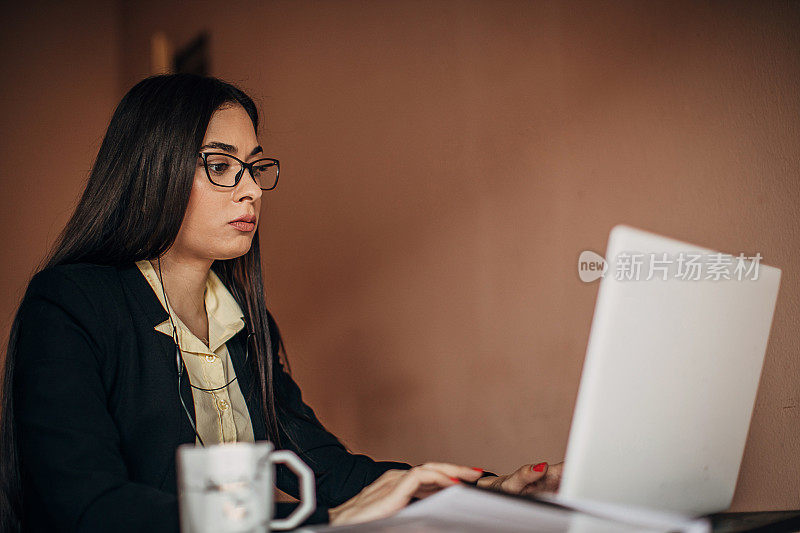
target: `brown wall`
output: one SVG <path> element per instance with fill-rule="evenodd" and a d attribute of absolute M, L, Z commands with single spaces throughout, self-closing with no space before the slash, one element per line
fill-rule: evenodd
<path fill-rule="evenodd" d="M 355 450 L 379 458 L 410 461 L 447 460 L 506 472 L 525 462 L 563 459 L 597 288 L 578 281 L 576 259 L 584 248 L 603 252 L 609 228 L 622 222 L 728 252 L 762 253 L 765 262 L 784 269 L 783 283 L 733 510 L 800 509 L 800 364 L 796 326 L 800 302 L 798 148 L 800 60 L 800 5 L 796 2 L 623 2 L 598 4 L 590 2 L 245 2 L 231 10 L 211 2 L 188 5 L 150 1 L 121 3 L 119 85 L 116 98 L 148 72 L 150 35 L 160 29 L 179 47 L 202 29 L 210 29 L 212 73 L 243 85 L 260 101 L 266 120 L 261 136 L 268 155 L 282 159 L 281 183 L 264 201 L 261 234 L 269 300 L 284 334 L 297 379 L 320 418 Z M 79 123 L 87 138 L 69 138 L 90 153 L 105 123 L 80 120 L 88 102 L 72 97 L 69 124 Z M 46 209 L 46 227 L 59 228 L 81 175 L 70 167 L 69 183 Z M 7 264 L 6 286 L 15 291 L 46 238 L 25 243 L 25 256 Z M 12 217 L 1 227 L 10 237 L 24 225 Z M 3 212 L 16 213 L 26 198 L 19 193 Z M 72 130 L 45 123 L 50 139 Z M 14 135 L 38 140 L 34 126 Z"/>
<path fill-rule="evenodd" d="M 3 28 L 0 32 L 0 64 L 3 70 L 3 80 L 0 88 L 0 235 L 3 245 L 0 254 L 0 337 L 5 348 L 13 315 L 35 268 L 66 223 L 81 193 L 111 114 L 119 99 L 118 5 L 100 0 L 83 0 L 71 2 L 33 0 L 3 6 Z"/>

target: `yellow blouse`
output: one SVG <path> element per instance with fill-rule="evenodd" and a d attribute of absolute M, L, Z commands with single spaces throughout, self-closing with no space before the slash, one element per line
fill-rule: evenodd
<path fill-rule="evenodd" d="M 153 289 L 162 305 L 172 316 L 178 330 L 177 335 L 188 377 L 193 386 L 207 389 L 222 387 L 236 375 L 225 343 L 244 327 L 243 314 L 236 301 L 216 274 L 211 269 L 207 278 L 204 297 L 209 327 L 209 342 L 208 346 L 188 329 L 171 307 L 167 308 L 158 274 L 148 260 L 140 260 L 136 264 Z M 237 379 L 236 380 L 226 387 L 215 392 L 207 392 L 192 388 L 197 431 L 206 445 L 239 441 L 254 442 L 254 437 L 251 419 Z M 169 318 L 153 329 L 172 337 L 174 332 Z"/>

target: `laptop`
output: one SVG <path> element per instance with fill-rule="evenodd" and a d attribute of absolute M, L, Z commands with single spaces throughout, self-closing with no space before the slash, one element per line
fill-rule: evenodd
<path fill-rule="evenodd" d="M 596 501 L 623 504 L 699 516 L 728 509 L 733 497 L 760 378 L 777 297 L 781 270 L 760 263 L 760 253 L 728 255 L 622 225 L 611 229 L 565 459 L 564 470 L 556 501 Z"/>
<path fill-rule="evenodd" d="M 571 533 L 677 531 L 694 533 L 712 531 L 708 517 L 686 519 L 726 509 L 732 500 L 761 371 L 778 290 L 780 270 L 760 264 L 760 259 L 736 258 L 629 227 L 620 225 L 611 230 L 605 264 L 599 266 L 596 254 L 588 255 L 587 274 L 603 272 L 558 494 L 539 493 L 524 497 L 466 485 L 453 486 L 407 507 L 394 516 L 375 522 L 339 527 L 335 531 L 447 532 L 488 531 L 518 532 L 539 531 Z M 303 531 L 327 531 L 326 526 L 311 526 Z"/>

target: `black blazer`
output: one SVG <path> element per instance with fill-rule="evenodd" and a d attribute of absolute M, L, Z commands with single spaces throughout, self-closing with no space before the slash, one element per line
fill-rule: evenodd
<path fill-rule="evenodd" d="M 195 436 L 179 400 L 174 340 L 153 328 L 169 316 L 134 262 L 120 267 L 81 263 L 49 268 L 33 276 L 20 306 L 18 348 L 13 387 L 16 423 L 21 462 L 24 505 L 24 531 L 118 531 L 175 532 L 179 531 L 175 455 L 178 444 L 195 442 Z M 334 435 L 326 430 L 302 399 L 300 389 L 278 361 L 274 362 L 277 401 L 284 409 L 280 410 L 282 448 L 293 450 L 315 470 L 318 508 L 306 523 L 327 522 L 327 509 L 346 501 L 390 468 L 408 469 L 411 465 L 395 462 L 377 462 L 365 456 L 349 453 Z M 226 343 L 249 410 L 256 440 L 267 440 L 257 383 L 249 364 L 244 365 L 246 328 Z M 284 465 L 277 466 L 276 485 L 287 493 L 298 497 L 298 482 Z M 193 418 L 195 413 L 188 380 L 182 380 L 182 394 Z M 286 516 L 297 504 L 276 504 L 276 517 Z"/>

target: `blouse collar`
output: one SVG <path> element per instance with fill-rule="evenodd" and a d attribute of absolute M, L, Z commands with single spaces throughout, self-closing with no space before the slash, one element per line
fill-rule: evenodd
<path fill-rule="evenodd" d="M 164 299 L 162 285 L 157 273 L 148 260 L 140 260 L 135 263 L 138 268 L 149 284 L 165 311 L 171 314 L 177 328 L 178 341 L 182 350 L 200 354 L 207 354 L 215 352 L 222 345 L 244 328 L 244 316 L 239 305 L 214 271 L 210 268 L 206 283 L 204 294 L 205 305 L 208 317 L 209 331 L 209 342 L 208 346 L 189 330 L 172 308 Z M 168 318 L 156 325 L 154 329 L 169 336 L 173 336 L 172 324 Z"/>

